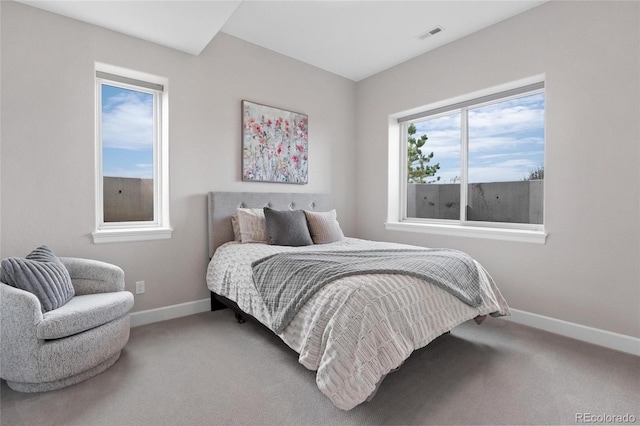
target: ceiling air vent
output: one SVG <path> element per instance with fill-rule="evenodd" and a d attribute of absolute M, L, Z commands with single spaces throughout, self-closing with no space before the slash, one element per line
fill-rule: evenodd
<path fill-rule="evenodd" d="M 443 31 L 444 31 L 444 27 L 438 26 L 434 28 L 418 35 L 416 38 L 423 40 L 427 38 L 435 35 Z"/>

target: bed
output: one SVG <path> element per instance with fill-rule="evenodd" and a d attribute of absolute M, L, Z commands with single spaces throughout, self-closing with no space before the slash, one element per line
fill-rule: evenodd
<path fill-rule="evenodd" d="M 276 286 L 274 300 L 293 284 L 282 284 L 295 274 L 288 272 L 275 282 L 273 269 L 258 270 L 272 261 L 302 262 L 310 258 L 347 258 L 372 253 L 377 256 L 398 255 L 422 256 L 427 250 L 438 256 L 440 251 L 420 247 L 350 238 L 334 234 L 340 232 L 329 194 L 292 193 L 210 192 L 208 196 L 209 258 L 206 279 L 211 295 L 212 310 L 228 307 L 234 310 L 239 322 L 250 316 L 278 335 L 282 341 L 299 354 L 299 362 L 316 373 L 317 387 L 339 408 L 347 411 L 372 398 L 385 376 L 399 367 L 412 353 L 463 322 L 474 319 L 479 324 L 488 316 L 510 315 L 509 307 L 490 276 L 480 264 L 469 258 L 462 267 L 473 272 L 475 283 L 473 297 L 467 301 L 449 288 L 444 287 L 437 277 L 428 279 L 421 275 L 407 275 L 385 267 L 372 272 L 336 274 L 330 281 L 290 303 L 296 307 L 285 314 L 274 310 L 272 297 L 260 286 Z M 294 235 L 298 225 L 287 225 L 286 230 L 274 235 L 274 218 L 301 211 L 306 217 L 312 244 L 280 245 L 272 243 L 287 231 Z M 249 238 L 246 214 L 258 214 L 264 207 L 270 227 L 266 242 Z M 295 284 L 296 292 L 300 283 L 311 285 L 307 275 Z M 436 263 L 436 268 L 446 275 L 447 269 Z M 243 227 L 241 232 L 236 215 L 240 215 Z M 372 263 L 380 264 L 380 257 Z"/>

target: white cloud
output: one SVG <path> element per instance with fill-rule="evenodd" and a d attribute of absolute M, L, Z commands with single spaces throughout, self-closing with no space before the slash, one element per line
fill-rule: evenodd
<path fill-rule="evenodd" d="M 104 100 L 102 116 L 102 140 L 104 148 L 114 148 L 130 150 L 146 150 L 152 148 L 153 140 L 153 100 L 152 95 L 137 92 L 127 91 Z"/>
<path fill-rule="evenodd" d="M 528 176 L 530 171 L 535 169 L 539 165 L 533 160 L 519 158 L 498 162 L 494 162 L 487 166 L 469 166 L 469 182 L 491 182 L 514 181 L 519 181 Z"/>
<path fill-rule="evenodd" d="M 479 138 L 473 138 L 469 143 L 469 150 L 470 154 L 489 151 L 493 153 L 500 154 L 509 152 L 514 153 L 513 150 L 521 150 L 524 146 L 538 145 L 542 147 L 544 145 L 544 141 L 542 137 L 535 136 L 523 137 L 515 137 L 514 135 L 498 136 L 489 136 Z"/>
<path fill-rule="evenodd" d="M 536 94 L 469 110 L 469 177 L 472 182 L 518 181 L 528 176 L 530 171 L 544 165 L 544 94 Z M 424 154 L 434 153 L 431 164 L 439 163 L 441 167 L 437 174 L 443 184 L 460 175 L 461 133 L 460 129 L 461 123 L 459 112 L 434 118 L 415 123 L 417 131 L 415 137 L 419 138 L 424 133 L 429 139 L 422 149 Z"/>
<path fill-rule="evenodd" d="M 484 137 L 490 135 L 496 135 L 520 133 L 534 131 L 543 127 L 544 117 L 543 111 L 527 109 L 522 107 L 515 107 L 511 108 L 494 110 L 469 111 L 469 128 L 470 138 Z"/>

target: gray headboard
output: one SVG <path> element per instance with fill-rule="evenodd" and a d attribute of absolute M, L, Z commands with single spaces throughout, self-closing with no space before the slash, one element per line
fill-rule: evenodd
<path fill-rule="evenodd" d="M 231 216 L 235 213 L 237 208 L 257 208 L 268 207 L 278 210 L 298 210 L 296 209 L 319 211 L 327 211 L 331 209 L 331 198 L 329 194 L 300 193 L 275 193 L 253 192 L 208 192 L 208 234 L 209 258 L 211 258 L 217 247 L 234 239 L 231 221 Z"/>

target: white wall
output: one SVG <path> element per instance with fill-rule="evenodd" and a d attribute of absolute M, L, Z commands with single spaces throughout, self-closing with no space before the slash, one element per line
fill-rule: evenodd
<path fill-rule="evenodd" d="M 635 337 L 640 337 L 640 176 L 639 172 L 640 152 L 640 4 L 636 2 L 568 2 L 552 1 L 358 83 L 356 97 L 358 162 L 357 183 L 358 234 L 365 238 L 462 249 L 480 260 L 493 276 L 513 308 Z M 546 107 L 545 226 L 549 236 L 544 245 L 385 231 L 386 205 L 380 202 L 387 193 L 370 189 L 387 187 L 388 137 L 387 119 L 391 114 L 542 73 L 546 73 Z"/>
<path fill-rule="evenodd" d="M 134 312 L 208 298 L 205 276 L 207 259 L 206 191 L 330 192 L 340 215 L 339 219 L 347 234 L 355 231 L 355 212 L 351 206 L 355 188 L 354 147 L 355 82 L 345 79 L 224 34 L 218 34 L 200 56 L 193 56 L 16 3 L 2 1 L 2 100 L 1 226 L 0 246 L 2 257 L 25 255 L 39 244 L 47 244 L 57 255 L 95 258 L 121 265 L 125 272 L 128 290 L 134 291 L 136 280 L 146 280 L 146 294 L 136 296 Z M 90 235 L 94 228 L 94 61 L 137 70 L 169 78 L 170 102 L 170 176 L 172 239 L 152 242 L 92 244 Z M 309 114 L 309 184 L 305 186 L 240 182 L 241 99 L 245 99 Z"/>
<path fill-rule="evenodd" d="M 633 2 L 559 2 L 553 1 L 372 77 L 357 84 L 221 33 L 196 57 L 12 2 L 1 2 L 1 164 L 0 256 L 23 256 L 38 244 L 47 244 L 59 255 L 97 258 L 121 265 L 127 274 L 127 288 L 132 291 L 136 280 L 147 280 L 147 293 L 136 297 L 136 311 L 208 298 L 204 279 L 207 257 L 205 197 L 208 190 L 331 192 L 346 234 L 366 238 L 463 249 L 479 259 L 489 270 L 514 308 L 640 338 L 640 176 L 639 172 L 640 70 L 640 4 Z M 388 115 L 540 73 L 547 74 L 546 222 L 549 238 L 545 245 L 480 240 L 385 231 L 387 173 Z M 93 61 L 105 62 L 170 78 L 171 108 L 170 136 L 172 240 L 95 245 L 89 240 L 94 224 L 94 138 Z M 307 113 L 310 119 L 310 184 L 305 186 L 240 182 L 240 99 L 247 99 Z"/>

